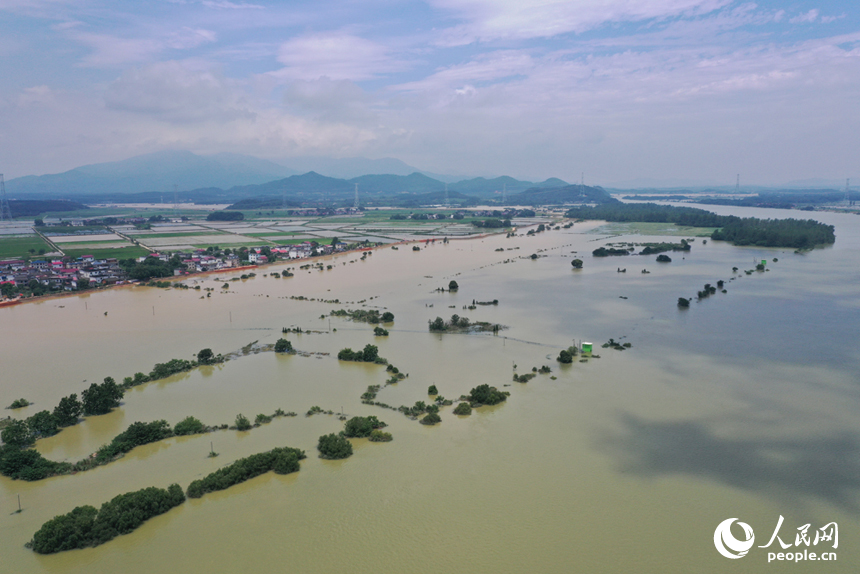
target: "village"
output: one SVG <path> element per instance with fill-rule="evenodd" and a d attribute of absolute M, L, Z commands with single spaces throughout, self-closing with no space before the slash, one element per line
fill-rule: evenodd
<path fill-rule="evenodd" d="M 314 241 L 308 241 L 293 245 L 253 247 L 241 247 L 233 250 L 210 247 L 187 252 L 155 252 L 130 260 L 120 260 L 116 258 L 97 259 L 92 255 L 83 255 L 75 258 L 67 257 L 54 257 L 29 261 L 25 259 L 10 259 L 0 261 L 0 291 L 6 303 L 26 297 L 66 291 L 79 291 L 95 287 L 131 283 L 172 276 L 182 276 L 212 271 L 267 264 L 277 260 L 292 260 L 327 255 L 361 247 L 368 247 L 367 243 L 349 244 L 334 239 L 330 244 L 320 244 Z M 159 262 L 159 266 L 141 264 Z M 142 266 L 148 269 L 144 272 L 139 272 Z"/>

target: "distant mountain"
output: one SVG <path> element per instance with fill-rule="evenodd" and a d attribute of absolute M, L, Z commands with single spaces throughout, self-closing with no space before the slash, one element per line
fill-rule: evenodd
<path fill-rule="evenodd" d="M 601 187 L 582 186 L 577 184 L 560 187 L 546 188 L 534 187 L 520 193 L 508 197 L 508 203 L 515 205 L 556 205 L 576 203 L 607 203 L 617 201 Z"/>
<path fill-rule="evenodd" d="M 200 156 L 188 151 L 161 151 L 120 161 L 82 166 L 63 173 L 15 178 L 6 182 L 8 194 L 12 197 L 34 196 L 43 197 L 74 197 L 150 192 L 173 192 L 175 184 L 180 191 L 209 187 L 227 188 L 239 185 L 262 183 L 295 174 L 293 170 L 265 160 L 236 154 L 220 154 L 213 156 Z"/>
<path fill-rule="evenodd" d="M 535 183 L 527 181 L 523 181 L 507 176 L 503 176 L 490 179 L 481 177 L 460 181 L 449 185 L 449 189 L 458 191 L 467 194 L 483 197 L 492 197 L 497 196 L 500 198 L 504 189 L 509 195 L 532 188 L 561 187 L 569 184 L 557 178 L 552 178 L 540 183 Z"/>
<path fill-rule="evenodd" d="M 406 192 L 408 193 L 443 192 L 445 184 L 420 173 L 412 173 L 406 176 L 386 174 L 382 175 L 366 175 L 350 179 L 349 183 L 358 185 L 359 193 L 383 194 L 387 195 Z"/>
<path fill-rule="evenodd" d="M 283 163 L 294 169 L 296 173 L 305 173 L 311 171 L 333 178 L 349 179 L 369 174 L 388 174 L 405 176 L 421 171 L 395 158 L 368 159 L 359 157 L 347 158 L 303 157 L 283 158 Z"/>

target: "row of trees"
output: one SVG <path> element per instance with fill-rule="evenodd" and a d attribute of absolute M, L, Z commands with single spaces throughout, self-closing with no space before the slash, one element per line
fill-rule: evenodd
<path fill-rule="evenodd" d="M 166 489 L 151 487 L 117 496 L 108 502 L 104 503 L 99 510 L 91 506 L 77 507 L 67 514 L 56 517 L 46 522 L 35 534 L 29 545 L 36 553 L 45 554 L 100 545 L 122 534 L 126 534 L 136 529 L 150 518 L 159 515 L 184 502 L 186 498 L 178 484 L 172 484 Z"/>
<path fill-rule="evenodd" d="M 55 462 L 44 458 L 38 451 L 28 448 L 32 441 L 32 431 L 28 421 L 16 421 L 6 429 L 10 432 L 4 438 L 5 445 L 0 448 L 0 474 L 15 479 L 30 481 L 36 481 L 55 475 L 68 473 L 74 471 L 85 471 L 110 462 L 120 455 L 128 452 L 138 446 L 155 442 L 171 437 L 205 432 L 207 428 L 203 423 L 194 417 L 189 416 L 175 425 L 172 430 L 164 420 L 147 423 L 135 422 L 111 441 L 99 448 L 94 458 L 87 457 L 73 464 L 65 462 Z"/>
<path fill-rule="evenodd" d="M 566 213 L 565 217 L 620 222 L 658 222 L 697 227 L 714 227 L 719 228 L 712 233 L 711 239 L 729 241 L 735 245 L 751 245 L 767 247 L 786 247 L 804 249 L 835 243 L 834 227 L 813 220 L 740 218 L 741 217 L 718 215 L 701 209 L 660 205 L 651 203 L 637 204 L 617 202 L 593 206 L 583 206 L 572 208 Z"/>
<path fill-rule="evenodd" d="M 381 364 L 386 364 L 387 360 L 379 356 L 378 351 L 378 346 L 367 344 L 362 351 L 354 351 L 350 348 L 345 348 L 338 352 L 338 359 L 345 361 L 370 362 Z"/>
<path fill-rule="evenodd" d="M 200 498 L 206 493 L 226 489 L 233 485 L 243 482 L 272 470 L 278 474 L 285 474 L 296 472 L 300 469 L 299 461 L 307 457 L 303 450 L 289 447 L 279 447 L 266 452 L 252 455 L 238 460 L 233 463 L 214 472 L 201 479 L 193 481 L 189 486 L 186 492 L 189 498 Z"/>

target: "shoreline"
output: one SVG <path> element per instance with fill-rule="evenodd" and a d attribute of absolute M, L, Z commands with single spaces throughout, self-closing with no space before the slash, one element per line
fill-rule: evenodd
<path fill-rule="evenodd" d="M 447 236 L 440 238 L 418 239 L 406 240 L 320 256 L 285 260 L 279 260 L 261 265 L 250 265 L 191 273 L 185 275 L 157 278 L 157 280 L 172 282 L 181 281 L 221 273 L 230 273 L 250 269 L 264 269 L 276 265 L 283 265 L 292 262 L 304 262 L 316 260 L 329 260 L 338 256 L 353 253 L 372 251 L 395 245 L 408 245 L 414 243 L 424 243 L 435 242 Z M 81 295 L 102 292 L 122 288 L 145 286 L 147 284 L 138 281 L 93 288 L 82 291 L 73 291 L 36 296 L 20 299 L 14 303 L 6 303 L 6 301 L 0 301 L 0 308 L 16 306 L 22 304 L 41 302 Z M 455 241 L 466 241 L 474 239 L 481 239 L 507 233 L 508 231 L 493 232 L 463 237 L 448 238 L 448 242 Z M 524 228 L 540 225 L 536 223 L 519 227 Z"/>

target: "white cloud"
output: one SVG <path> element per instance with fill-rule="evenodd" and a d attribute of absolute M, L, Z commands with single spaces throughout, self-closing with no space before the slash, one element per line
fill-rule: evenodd
<path fill-rule="evenodd" d="M 815 22 L 819 15 L 819 9 L 810 9 L 807 13 L 799 14 L 798 16 L 794 17 L 789 20 L 790 23 L 811 23 Z"/>
<path fill-rule="evenodd" d="M 110 109 L 137 113 L 177 122 L 211 121 L 226 122 L 241 117 L 253 119 L 254 113 L 250 110 L 243 93 L 236 83 L 211 70 L 196 70 L 179 62 L 167 61 L 129 70 L 107 88 L 104 98 L 106 106 Z"/>
<path fill-rule="evenodd" d="M 201 0 L 202 5 L 210 8 L 235 10 L 246 9 L 251 9 L 260 10 L 264 9 L 264 6 L 254 4 L 242 3 L 237 3 L 224 0 Z"/>
<path fill-rule="evenodd" d="M 324 77 L 334 80 L 346 79 L 356 81 L 365 80 L 405 69 L 407 64 L 392 54 L 388 47 L 363 38 L 345 33 L 329 32 L 295 37 L 280 45 L 277 60 L 286 66 L 272 74 L 283 79 L 316 79 Z"/>
<path fill-rule="evenodd" d="M 654 19 L 660 20 L 686 15 L 697 15 L 706 14 L 727 6 L 734 0 L 649 0 L 638 2 L 627 0 L 603 0 L 599 2 L 574 2 L 564 0 L 429 0 L 433 6 L 447 11 L 462 19 L 465 23 L 446 30 L 440 42 L 444 45 L 456 45 L 502 38 L 531 38 L 550 37 L 570 32 L 581 33 L 610 23 L 627 22 L 637 22 Z"/>
<path fill-rule="evenodd" d="M 166 50 L 186 50 L 217 41 L 217 34 L 208 30 L 185 27 L 165 34 L 134 38 L 122 37 L 106 34 L 99 34 L 80 31 L 73 27 L 68 33 L 70 38 L 90 48 L 93 51 L 82 59 L 81 64 L 85 66 L 100 67 L 112 67 L 152 61 Z"/>
<path fill-rule="evenodd" d="M 325 77 L 315 80 L 298 80 L 288 83 L 284 93 L 284 102 L 287 107 L 311 116 L 315 119 L 328 122 L 335 121 L 363 122 L 375 119 L 376 115 L 369 110 L 370 98 L 358 85 L 348 80 L 333 80 Z"/>

